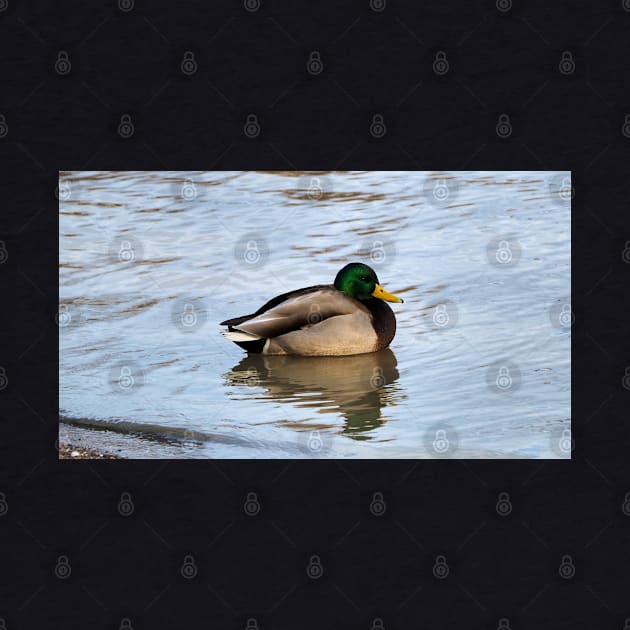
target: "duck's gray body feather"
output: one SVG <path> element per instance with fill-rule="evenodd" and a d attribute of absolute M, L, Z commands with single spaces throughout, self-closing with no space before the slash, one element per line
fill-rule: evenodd
<path fill-rule="evenodd" d="M 284 294 L 273 299 L 252 315 L 239 317 L 222 322 L 230 331 L 226 335 L 247 350 L 267 354 L 294 354 L 306 356 L 335 356 L 367 353 L 386 348 L 394 337 L 396 324 L 393 312 L 385 302 L 377 299 L 359 301 L 338 290 L 333 285 L 319 285 Z"/>

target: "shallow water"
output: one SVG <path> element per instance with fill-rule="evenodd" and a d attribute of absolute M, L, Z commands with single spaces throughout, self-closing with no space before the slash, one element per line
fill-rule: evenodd
<path fill-rule="evenodd" d="M 561 172 L 204 172 L 69 172 L 60 174 L 60 418 L 74 438 L 128 457 L 289 458 L 314 457 L 393 458 L 570 458 L 570 174 Z M 356 259 L 373 266 L 384 288 L 406 300 L 393 306 L 399 329 L 389 349 L 373 354 L 337 358 L 250 356 L 220 335 L 221 320 L 252 312 L 274 295 L 309 285 L 332 282 L 338 269 Z"/>

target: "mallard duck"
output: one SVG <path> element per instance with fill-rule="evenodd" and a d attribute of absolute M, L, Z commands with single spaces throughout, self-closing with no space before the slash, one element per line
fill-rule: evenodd
<path fill-rule="evenodd" d="M 273 355 L 283 354 L 306 356 L 335 356 L 360 354 L 374 352 L 388 347 L 395 335 L 396 322 L 393 310 L 384 302 L 404 302 L 400 298 L 385 291 L 381 285 L 374 270 L 362 263 L 350 263 L 339 271 L 332 285 L 317 285 L 289 292 L 273 298 L 252 314 L 233 318 L 220 323 L 229 329 L 223 332 L 224 336 L 249 352 Z"/>

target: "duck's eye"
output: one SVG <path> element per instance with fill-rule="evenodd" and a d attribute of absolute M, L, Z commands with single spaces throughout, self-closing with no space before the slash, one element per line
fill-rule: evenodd
<path fill-rule="evenodd" d="M 369 278 L 365 276 L 364 276 L 360 278 L 360 280 L 365 282 L 369 282 Z"/>

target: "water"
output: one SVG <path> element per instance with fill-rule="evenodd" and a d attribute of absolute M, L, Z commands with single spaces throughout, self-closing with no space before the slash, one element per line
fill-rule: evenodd
<path fill-rule="evenodd" d="M 559 172 L 319 172 L 69 172 L 60 174 L 60 426 L 64 437 L 131 458 L 427 458 L 569 458 L 570 454 L 570 174 Z M 379 353 L 339 358 L 250 356 L 220 335 L 220 320 L 252 312 L 274 295 L 313 284 L 330 283 L 343 264 L 360 259 L 374 267 L 384 288 L 404 298 L 404 304 L 392 304 L 399 328 L 390 348 Z"/>

